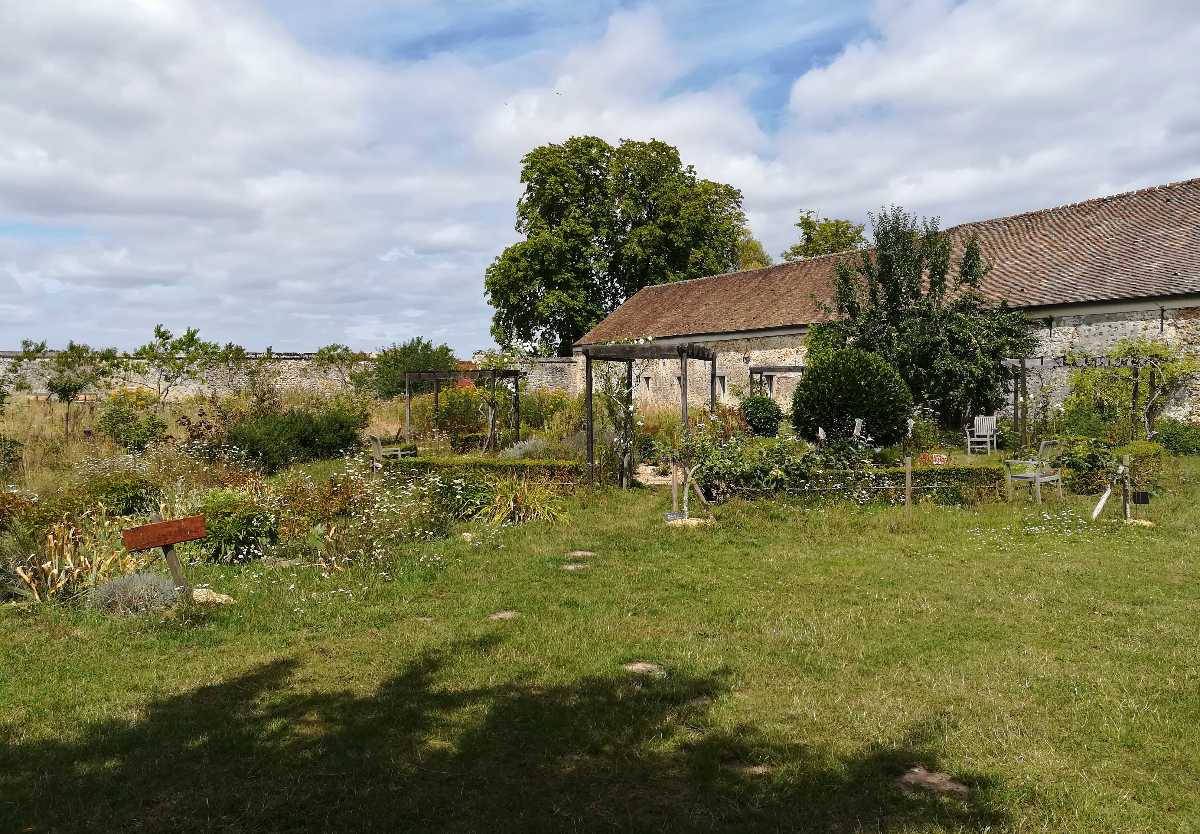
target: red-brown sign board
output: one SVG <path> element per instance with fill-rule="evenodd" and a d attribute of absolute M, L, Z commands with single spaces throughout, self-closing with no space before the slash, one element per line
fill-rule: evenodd
<path fill-rule="evenodd" d="M 152 523 L 123 531 L 122 535 L 125 547 L 131 552 L 138 551 L 201 539 L 206 536 L 205 519 L 203 515 L 183 518 Z"/>

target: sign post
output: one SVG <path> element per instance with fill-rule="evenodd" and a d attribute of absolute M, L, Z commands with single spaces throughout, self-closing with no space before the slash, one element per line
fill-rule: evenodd
<path fill-rule="evenodd" d="M 205 516 L 193 516 L 184 518 L 162 521 L 155 521 L 149 524 L 125 530 L 122 534 L 124 545 L 129 552 L 136 552 L 161 547 L 167 564 L 177 588 L 181 590 L 185 599 L 190 601 L 192 593 L 179 559 L 174 550 L 175 544 L 202 539 L 206 536 Z"/>

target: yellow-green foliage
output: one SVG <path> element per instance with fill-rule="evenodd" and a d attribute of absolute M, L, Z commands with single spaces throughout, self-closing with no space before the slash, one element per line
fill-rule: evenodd
<path fill-rule="evenodd" d="M 1068 433 L 1102 438 L 1112 443 L 1125 443 L 1135 439 L 1146 439 L 1158 418 L 1174 396 L 1186 387 L 1200 372 L 1200 361 L 1175 346 L 1149 339 L 1127 339 L 1120 342 L 1108 355 L 1113 358 L 1141 360 L 1142 367 L 1136 370 L 1131 367 L 1102 367 L 1079 369 L 1072 372 L 1069 392 L 1063 403 L 1063 426 Z"/>

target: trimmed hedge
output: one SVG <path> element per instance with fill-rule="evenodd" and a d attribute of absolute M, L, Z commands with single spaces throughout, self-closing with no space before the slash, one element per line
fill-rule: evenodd
<path fill-rule="evenodd" d="M 587 464 L 571 461 L 497 458 L 484 456 L 463 456 L 459 457 L 412 457 L 399 459 L 388 467 L 394 471 L 409 472 L 415 474 L 434 472 L 455 475 L 509 475 L 527 477 L 538 477 L 565 484 L 584 483 L 587 479 Z"/>
<path fill-rule="evenodd" d="M 817 499 L 850 499 L 862 503 L 903 504 L 905 489 L 905 471 L 903 467 L 871 467 L 863 469 L 807 470 L 801 467 L 790 468 L 786 471 L 777 468 L 768 473 L 745 473 L 748 477 L 716 484 L 699 474 L 702 490 L 718 500 L 734 496 L 751 498 L 773 495 L 787 495 Z M 1005 474 L 1003 467 L 993 466 L 913 467 L 913 501 L 927 501 L 941 505 L 967 505 L 1001 499 L 1004 495 Z"/>

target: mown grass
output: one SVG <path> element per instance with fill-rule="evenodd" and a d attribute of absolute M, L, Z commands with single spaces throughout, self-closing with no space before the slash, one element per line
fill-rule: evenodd
<path fill-rule="evenodd" d="M 1194 465 L 1150 511 L 1158 527 L 1086 522 L 1090 500 L 973 509 L 813 507 L 771 502 L 720 506 L 712 529 L 668 530 L 661 521 L 670 497 L 651 491 L 589 493 L 571 500 L 566 520 L 416 546 L 388 566 L 361 567 L 326 578 L 310 568 L 194 566 L 193 576 L 238 599 L 235 606 L 186 618 L 108 618 L 81 609 L 7 608 L 0 622 L 0 830 L 65 831 L 797 831 L 1192 831 L 1200 818 L 1200 682 L 1197 469 Z M 895 777 L 914 764 L 949 772 L 973 788 L 969 800 L 907 795 L 894 786 Z M 633 678 L 620 667 L 633 659 L 662 664 L 662 680 Z M 595 550 L 588 572 L 561 571 L 573 549 Z M 490 612 L 519 610 L 516 620 L 489 622 Z"/>

